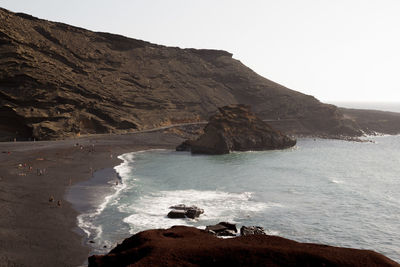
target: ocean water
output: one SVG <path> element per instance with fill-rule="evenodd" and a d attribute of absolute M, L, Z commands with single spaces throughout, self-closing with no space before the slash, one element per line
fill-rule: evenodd
<path fill-rule="evenodd" d="M 305 138 L 299 140 L 295 148 L 279 151 L 241 152 L 217 156 L 197 155 L 193 157 L 190 153 L 167 150 L 155 150 L 130 153 L 119 156 L 125 161 L 114 169 L 119 173 L 121 181 L 115 184 L 116 178 L 110 173 L 108 190 L 95 190 L 99 200 L 98 204 L 78 217 L 79 224 L 88 239 L 96 243 L 87 243 L 93 247 L 92 253 L 104 253 L 130 235 L 147 229 L 158 228 L 167 228 L 173 225 L 187 225 L 203 228 L 208 225 L 224 221 L 237 223 L 239 227 L 243 225 L 256 225 L 264 227 L 268 233 L 303 242 L 309 242 L 364 249 L 372 249 L 400 262 L 400 136 L 380 136 L 367 138 L 374 141 L 365 143 Z M 206 212 L 197 219 L 170 219 L 166 217 L 170 206 L 181 203 L 198 206 Z"/>
<path fill-rule="evenodd" d="M 331 103 L 337 106 L 342 107 L 348 108 L 363 109 L 381 110 L 384 111 L 396 112 L 400 113 L 400 102 L 347 102 L 340 102 L 336 101 L 333 102 L 327 101 L 327 103 Z"/>

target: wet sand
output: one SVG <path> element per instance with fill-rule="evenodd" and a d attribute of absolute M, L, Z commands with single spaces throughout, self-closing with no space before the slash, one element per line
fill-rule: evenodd
<path fill-rule="evenodd" d="M 143 133 L 124 135 L 81 137 L 83 138 L 58 141 L 32 142 L 0 143 L 0 212 L 0 266 L 80 266 L 88 258 L 89 248 L 83 245 L 83 236 L 78 234 L 76 220 L 78 213 L 64 198 L 67 188 L 75 183 L 89 179 L 96 170 L 113 167 L 121 163 L 117 156 L 127 152 L 156 148 L 173 148 L 183 140 L 173 134 L 165 134 L 158 132 Z M 54 202 L 49 202 L 50 196 L 54 197 Z M 61 206 L 56 205 L 60 199 Z"/>

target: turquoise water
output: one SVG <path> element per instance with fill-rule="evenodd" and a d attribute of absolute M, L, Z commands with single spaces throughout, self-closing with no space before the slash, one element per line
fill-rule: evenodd
<path fill-rule="evenodd" d="M 400 262 L 400 136 L 369 137 L 373 142 L 360 143 L 335 140 L 299 139 L 296 148 L 279 151 L 251 152 L 242 152 L 219 156 L 193 156 L 189 153 L 164 150 L 130 153 L 120 156 L 125 162 L 115 168 L 123 180 L 96 210 L 80 215 L 80 225 L 89 236 L 87 240 L 95 240 L 93 253 L 103 252 L 133 233 L 152 228 L 166 228 L 176 224 L 196 226 L 200 228 L 223 221 L 235 222 L 239 225 L 256 225 L 264 227 L 268 233 L 303 242 L 311 242 L 374 250 Z M 198 220 L 168 219 L 166 215 L 169 211 L 168 207 L 180 203 L 197 206 L 204 209 L 205 213 Z"/>

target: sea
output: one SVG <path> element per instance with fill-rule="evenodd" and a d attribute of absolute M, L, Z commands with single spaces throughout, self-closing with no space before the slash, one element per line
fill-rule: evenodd
<path fill-rule="evenodd" d="M 84 235 L 86 244 L 91 247 L 91 254 L 107 253 L 110 249 L 131 235 L 145 230 L 157 228 L 168 228 L 174 225 L 185 225 L 201 228 L 223 221 L 235 223 L 239 226 L 262 226 L 268 235 L 276 235 L 297 241 L 373 250 L 383 254 L 400 263 L 400 136 L 364 136 L 365 142 L 356 142 L 308 138 L 300 138 L 294 148 L 283 150 L 253 152 L 236 152 L 226 155 L 192 155 L 187 152 L 178 152 L 170 150 L 151 150 L 128 153 L 118 156 L 123 162 L 113 168 L 97 171 L 92 179 L 72 186 L 67 194 L 67 198 L 80 213 L 77 219 L 79 228 L 75 229 Z M 205 211 L 198 219 L 167 219 L 169 207 L 177 204 L 195 205 Z"/>

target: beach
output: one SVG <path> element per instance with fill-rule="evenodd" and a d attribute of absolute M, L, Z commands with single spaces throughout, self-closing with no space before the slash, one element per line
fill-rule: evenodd
<path fill-rule="evenodd" d="M 94 173 L 98 170 L 115 166 L 122 162 L 116 157 L 123 153 L 141 150 L 159 148 L 173 148 L 183 140 L 176 135 L 155 131 L 142 133 L 121 135 L 104 135 L 88 136 L 74 139 L 55 141 L 29 142 L 14 142 L 0 143 L 0 201 L 2 216 L 0 216 L 0 266 L 80 266 L 86 261 L 90 248 L 83 246 L 83 236 L 78 233 L 77 224 L 77 211 L 73 209 L 71 204 L 64 200 L 65 193 L 68 187 L 78 182 L 90 179 Z"/>

